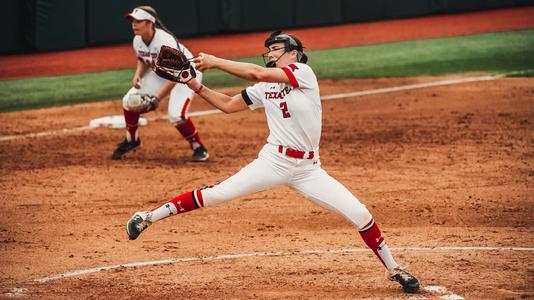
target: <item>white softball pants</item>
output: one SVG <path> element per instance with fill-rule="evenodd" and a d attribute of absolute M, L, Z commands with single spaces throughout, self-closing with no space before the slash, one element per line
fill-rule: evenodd
<path fill-rule="evenodd" d="M 178 83 L 171 91 L 169 96 L 168 113 L 169 121 L 172 123 L 176 123 L 186 119 L 192 98 L 194 92 L 184 84 Z M 148 70 L 141 80 L 141 88 L 139 89 L 132 87 L 123 98 L 123 108 L 126 109 L 126 102 L 130 94 L 135 93 L 144 93 L 154 95 L 162 88 L 166 80 L 160 77 L 154 72 L 152 70 Z M 197 78 L 198 82 L 202 82 L 202 73 L 196 70 Z"/>
<path fill-rule="evenodd" d="M 212 187 L 201 190 L 204 206 L 212 206 L 240 197 L 265 190 L 280 185 L 286 185 L 294 189 L 310 200 L 322 207 L 338 213 L 353 223 L 359 230 L 370 222 L 372 217 L 367 208 L 346 188 L 321 168 L 319 159 L 295 159 L 279 153 L 276 145 L 266 144 L 260 152 L 258 158 L 243 168 L 239 172 L 220 183 Z"/>

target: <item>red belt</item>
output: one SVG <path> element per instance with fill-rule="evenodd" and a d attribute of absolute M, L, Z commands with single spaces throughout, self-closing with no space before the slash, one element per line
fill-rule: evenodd
<path fill-rule="evenodd" d="M 278 152 L 290 157 L 300 159 L 305 159 L 303 158 L 309 159 L 313 159 L 314 157 L 314 151 L 308 151 L 310 152 L 296 150 L 287 147 L 283 147 L 282 145 L 278 146 Z"/>

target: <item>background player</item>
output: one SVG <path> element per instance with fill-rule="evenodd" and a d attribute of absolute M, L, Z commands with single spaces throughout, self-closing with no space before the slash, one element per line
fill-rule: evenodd
<path fill-rule="evenodd" d="M 322 112 L 318 82 L 313 70 L 306 64 L 307 58 L 300 41 L 294 36 L 283 34 L 279 31 L 271 34 L 266 40 L 264 44 L 268 51 L 263 55 L 267 68 L 252 64 L 230 61 L 202 53 L 194 60 L 200 70 L 216 68 L 246 80 L 260 82 L 245 89 L 241 93 L 231 97 L 207 88 L 194 78 L 186 84 L 212 105 L 228 113 L 264 107 L 270 133 L 267 141 L 256 159 L 237 173 L 219 184 L 179 195 L 154 210 L 135 213 L 127 223 L 127 232 L 130 239 L 136 239 L 143 230 L 153 223 L 169 216 L 189 211 L 206 206 L 214 205 L 279 185 L 286 185 L 296 190 L 315 203 L 342 215 L 355 225 L 367 246 L 372 250 L 387 269 L 389 279 L 400 283 L 406 292 L 416 292 L 419 288 L 419 282 L 415 277 L 397 264 L 370 212 L 354 195 L 322 169 L 319 157 L 319 146 L 321 131 Z"/>
<path fill-rule="evenodd" d="M 127 110 L 126 102 L 130 94 L 137 93 L 143 93 L 154 95 L 161 100 L 170 93 L 168 108 L 169 120 L 173 125 L 188 142 L 193 150 L 192 161 L 200 162 L 208 159 L 209 155 L 207 150 L 201 142 L 198 131 L 192 121 L 187 115 L 193 93 L 187 86 L 166 80 L 157 76 L 152 69 L 160 49 L 164 45 L 179 49 L 192 59 L 192 55 L 186 47 L 177 41 L 173 34 L 163 25 L 155 10 L 149 6 L 138 6 L 126 16 L 131 20 L 132 29 L 135 35 L 133 42 L 133 47 L 138 59 L 137 66 L 132 82 L 132 87 L 123 98 L 123 110 L 127 128 L 126 137 L 115 149 L 112 156 L 113 159 L 121 159 L 124 154 L 138 147 L 141 143 L 138 132 L 138 122 L 140 113 Z M 200 82 L 203 73 L 197 72 L 197 77 Z"/>

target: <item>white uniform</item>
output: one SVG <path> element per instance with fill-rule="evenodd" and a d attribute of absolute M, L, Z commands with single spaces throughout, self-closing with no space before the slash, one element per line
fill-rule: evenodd
<path fill-rule="evenodd" d="M 155 95 L 163 86 L 166 80 L 156 75 L 152 68 L 158 56 L 161 46 L 165 45 L 171 47 L 175 48 L 179 47 L 188 58 L 194 57 L 189 50 L 182 44 L 177 45 L 175 38 L 170 34 L 156 27 L 154 36 L 150 44 L 146 45 L 140 36 L 136 35 L 133 40 L 133 47 L 138 59 L 142 61 L 145 65 L 149 66 L 149 70 L 143 76 L 141 82 L 141 88 L 139 89 L 132 87 L 123 98 L 123 106 L 126 110 L 126 103 L 128 96 L 133 93 L 145 93 Z M 180 122 L 186 119 L 193 93 L 193 91 L 183 84 L 176 84 L 174 88 L 170 91 L 168 110 L 169 121 L 172 123 Z M 196 70 L 197 78 L 201 83 L 202 77 L 202 73 Z"/>
<path fill-rule="evenodd" d="M 258 158 L 229 178 L 217 185 L 181 194 L 154 210 L 135 213 L 126 225 L 129 238 L 133 240 L 152 223 L 169 216 L 216 204 L 281 185 L 286 185 L 296 190 L 317 204 L 340 214 L 348 219 L 357 227 L 362 238 L 368 247 L 373 251 L 388 270 L 388 278 L 401 284 L 404 290 L 411 293 L 416 292 L 420 285 L 415 277 L 398 266 L 391 253 L 378 226 L 365 206 L 341 184 L 325 172 L 321 167 L 318 153 L 321 131 L 321 104 L 318 83 L 315 75 L 310 67 L 301 63 L 293 63 L 283 68 L 291 84 L 271 83 L 259 83 L 242 91 L 242 97 L 250 109 L 264 107 L 270 132 L 267 143 L 260 152 Z"/>
<path fill-rule="evenodd" d="M 291 83 L 259 83 L 242 91 L 242 95 L 251 110 L 264 106 L 270 132 L 267 143 L 260 152 L 258 158 L 231 177 L 217 185 L 197 191 L 193 194 L 200 192 L 205 206 L 210 206 L 273 187 L 281 185 L 286 185 L 296 190 L 312 201 L 323 207 L 339 213 L 344 216 L 360 229 L 364 228 L 372 220 L 372 216 L 364 205 L 341 184 L 322 169 L 319 158 L 319 144 L 320 140 L 322 111 L 318 83 L 314 72 L 308 65 L 300 63 L 293 63 L 283 68 Z"/>

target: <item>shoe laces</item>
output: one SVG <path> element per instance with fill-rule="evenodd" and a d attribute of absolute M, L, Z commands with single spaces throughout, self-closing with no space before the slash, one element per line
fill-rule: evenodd
<path fill-rule="evenodd" d="M 129 147 L 131 143 L 126 140 L 125 138 L 123 141 L 124 142 L 119 143 L 118 146 L 123 149 L 127 148 Z"/>
<path fill-rule="evenodd" d="M 150 214 L 148 213 L 140 213 L 136 215 L 142 220 L 139 222 L 137 222 L 136 226 L 138 229 L 138 230 L 142 231 L 148 227 L 151 223 L 150 218 Z"/>
<path fill-rule="evenodd" d="M 395 270 L 395 274 L 391 277 L 399 275 L 404 281 L 409 281 L 413 279 L 413 277 L 410 273 L 405 270 L 400 268 L 396 268 Z"/>
<path fill-rule="evenodd" d="M 198 155 L 202 155 L 202 156 L 206 154 L 204 153 L 208 152 L 201 146 L 199 147 L 194 150 L 194 154 Z"/>

